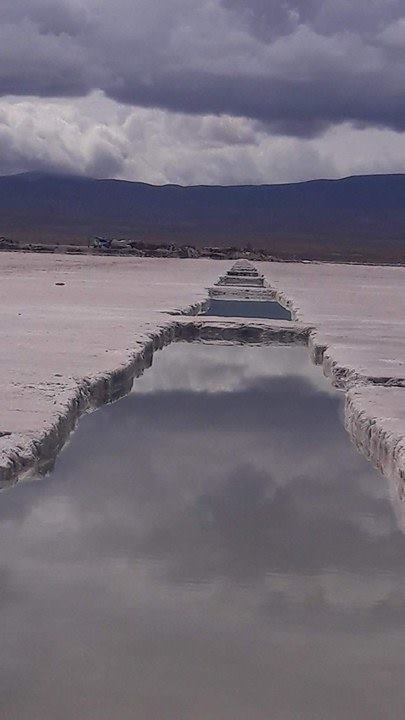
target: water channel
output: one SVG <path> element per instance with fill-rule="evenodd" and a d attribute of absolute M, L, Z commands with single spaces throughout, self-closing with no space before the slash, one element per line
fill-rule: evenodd
<path fill-rule="evenodd" d="M 229 300 L 230 299 L 223 300 L 211 299 L 207 308 L 203 314 L 209 316 L 232 317 L 261 318 L 287 320 L 291 320 L 291 312 L 275 301 Z"/>
<path fill-rule="evenodd" d="M 397 528 L 384 479 L 356 452 L 342 426 L 342 397 L 310 362 L 303 347 L 233 347 L 224 345 L 176 344 L 156 354 L 153 367 L 137 380 L 131 395 L 84 418 L 48 477 L 21 483 L 0 494 L 1 599 L 0 718 L 22 720 L 338 720 L 400 720 L 405 702 L 405 538 Z"/>

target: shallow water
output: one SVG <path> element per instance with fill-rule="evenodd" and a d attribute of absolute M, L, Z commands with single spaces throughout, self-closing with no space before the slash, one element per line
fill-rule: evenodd
<path fill-rule="evenodd" d="M 11 488 L 0 495 L 1 598 L 0 717 L 24 720 L 350 720 L 402 720 L 405 697 L 405 541 L 394 520 L 385 482 L 352 447 L 340 421 L 342 398 L 309 362 L 304 347 L 251 347 L 174 345 L 157 354 L 153 368 L 137 381 L 132 395 L 83 419 L 51 476 Z"/>
<path fill-rule="evenodd" d="M 262 318 L 291 320 L 291 312 L 275 301 L 259 301 L 219 300 L 212 299 L 209 303 L 208 307 L 203 314 L 210 316 L 233 317 Z"/>

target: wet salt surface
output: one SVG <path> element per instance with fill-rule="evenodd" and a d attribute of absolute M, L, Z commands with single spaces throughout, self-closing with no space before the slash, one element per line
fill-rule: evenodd
<path fill-rule="evenodd" d="M 234 317 L 261 318 L 278 319 L 291 320 L 291 312 L 275 301 L 253 301 L 217 300 L 211 299 L 208 307 L 202 314 L 209 316 Z"/>
<path fill-rule="evenodd" d="M 399 719 L 403 717 L 405 649 L 405 540 L 396 525 L 384 481 L 352 447 L 340 421 L 342 398 L 308 361 L 306 349 L 290 347 L 261 348 L 175 344 L 157 355 L 152 369 L 136 382 L 134 392 L 123 400 L 84 418 L 50 477 L 16 486 L 0 495 L 1 596 L 0 717 L 22 720 L 112 720 L 286 720 Z"/>

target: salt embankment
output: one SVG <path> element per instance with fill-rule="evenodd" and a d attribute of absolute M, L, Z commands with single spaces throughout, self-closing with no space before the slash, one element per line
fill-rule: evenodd
<path fill-rule="evenodd" d="M 345 423 L 353 441 L 372 463 L 393 481 L 400 497 L 404 497 L 405 481 L 405 267 L 378 267 L 308 263 L 300 264 L 280 264 L 262 263 L 263 272 L 270 280 L 278 298 L 292 309 L 294 318 L 313 327 L 308 341 L 313 360 L 323 366 L 323 370 L 336 386 L 346 390 Z"/>

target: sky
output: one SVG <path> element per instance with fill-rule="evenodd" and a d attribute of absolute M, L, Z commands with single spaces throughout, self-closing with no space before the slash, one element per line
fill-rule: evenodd
<path fill-rule="evenodd" d="M 28 171 L 65 172 L 96 177 L 112 177 L 156 183 L 205 184 L 271 183 L 368 173 L 405 172 L 405 0 L 147 0 L 0 0 L 0 175 Z"/>

